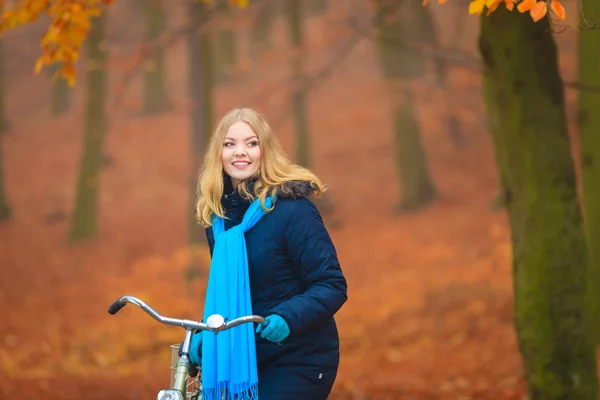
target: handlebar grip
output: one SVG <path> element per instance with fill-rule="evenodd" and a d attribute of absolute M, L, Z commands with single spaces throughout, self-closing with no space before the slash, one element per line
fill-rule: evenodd
<path fill-rule="evenodd" d="M 124 307 L 126 303 L 122 304 L 119 300 L 121 299 L 118 299 L 108 307 L 108 313 L 112 315 L 114 315 L 118 312 Z"/>

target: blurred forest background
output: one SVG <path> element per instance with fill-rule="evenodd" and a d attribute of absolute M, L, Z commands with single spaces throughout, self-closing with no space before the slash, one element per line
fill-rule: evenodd
<path fill-rule="evenodd" d="M 105 310 L 117 297 L 128 294 L 139 297 L 164 315 L 191 319 L 200 318 L 209 262 L 203 231 L 192 223 L 194 185 L 206 138 L 219 117 L 234 106 L 250 106 L 265 114 L 292 160 L 314 169 L 330 189 L 318 204 L 335 243 L 349 284 L 349 301 L 338 314 L 343 358 L 331 399 L 522 399 L 526 391 L 513 323 L 512 262 L 509 222 L 500 197 L 498 173 L 482 95 L 481 61 L 477 45 L 480 19 L 467 13 L 468 0 L 421 6 L 421 1 L 406 1 L 394 9 L 378 9 L 368 0 L 252 0 L 247 8 L 210 7 L 186 0 L 118 0 L 95 22 L 78 65 L 76 87 L 51 79 L 52 70 L 35 76 L 32 72 L 47 20 L 6 32 L 1 40 L 0 77 L 1 174 L 0 179 L 0 397 L 32 399 L 152 399 L 156 390 L 169 384 L 170 345 L 181 342 L 183 330 L 159 324 L 140 310 L 129 306 L 113 318 Z M 575 131 L 578 16 L 575 5 L 554 35 L 558 44 L 560 71 L 564 80 L 570 132 Z"/>

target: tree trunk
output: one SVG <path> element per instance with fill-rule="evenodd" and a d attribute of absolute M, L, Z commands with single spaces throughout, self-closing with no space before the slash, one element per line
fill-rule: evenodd
<path fill-rule="evenodd" d="M 395 145 L 396 159 L 400 161 L 398 171 L 402 184 L 402 197 L 396 211 L 408 211 L 418 209 L 433 200 L 436 196 L 436 192 L 430 177 L 422 142 L 418 122 L 415 116 L 414 99 L 410 90 L 405 87 L 404 94 L 395 102 L 394 117 Z"/>
<path fill-rule="evenodd" d="M 167 93 L 165 83 L 165 73 L 164 52 L 162 48 L 157 42 L 165 27 L 165 15 L 161 0 L 145 0 L 146 36 L 147 45 L 151 46 L 152 54 L 145 63 L 144 68 L 144 91 L 143 112 L 149 114 L 158 113 L 166 110 L 167 104 Z"/>
<path fill-rule="evenodd" d="M 596 288 L 600 288 L 600 141 L 598 135 L 600 131 L 600 93 L 590 90 L 586 90 L 585 87 L 600 87 L 600 30 L 588 30 L 584 29 L 579 32 L 579 43 L 578 80 L 583 87 L 578 95 L 578 124 L 580 139 L 580 159 L 581 165 L 585 221 L 592 273 L 592 277 Z M 583 0 L 582 6 L 585 17 L 588 21 L 597 21 L 600 16 L 600 3 L 596 0 Z M 595 318 L 596 340 L 600 343 L 600 296 L 596 296 L 594 314 Z"/>
<path fill-rule="evenodd" d="M 107 87 L 106 82 L 106 72 L 105 68 L 106 54 L 103 44 L 106 13 L 101 16 L 92 20 L 92 24 L 87 41 L 87 71 L 84 137 L 84 146 L 77 188 L 76 200 L 70 235 L 70 240 L 75 240 L 93 237 L 97 231 L 97 205 L 99 177 L 99 172 L 102 162 L 102 152 L 105 129 L 105 108 Z"/>
<path fill-rule="evenodd" d="M 295 145 L 295 155 L 296 163 L 306 168 L 311 168 L 309 131 L 306 100 L 307 95 L 306 84 L 306 77 L 304 67 L 304 62 L 306 54 L 303 50 L 304 43 L 303 20 L 305 15 L 303 6 L 304 4 L 303 0 L 287 0 L 286 4 L 286 15 L 288 24 L 290 44 L 294 52 L 291 65 L 292 73 L 292 80 L 294 84 L 294 91 L 292 95 L 293 119 L 293 124 L 296 142 Z M 324 218 L 332 218 L 332 227 L 340 227 L 342 223 L 335 218 L 333 202 L 329 192 L 325 192 L 321 198 L 315 200 L 315 204 Z"/>
<path fill-rule="evenodd" d="M 213 126 L 213 85 L 211 53 L 211 35 L 209 29 L 204 29 L 208 14 L 207 6 L 202 1 L 189 0 L 190 13 L 194 18 L 199 28 L 189 33 L 188 41 L 190 60 L 189 74 L 190 90 L 189 94 L 192 101 L 190 116 L 191 122 L 191 150 L 192 170 L 190 174 L 190 211 L 194 210 L 197 197 L 197 183 L 198 173 Z M 206 239 L 203 231 L 196 220 L 195 212 L 190 212 L 189 243 L 193 245 L 206 243 Z"/>
<path fill-rule="evenodd" d="M 215 68 L 214 79 L 218 82 L 225 82 L 228 80 L 232 67 L 234 67 L 237 60 L 237 47 L 236 32 L 230 28 L 223 28 L 218 30 L 216 37 L 217 41 L 216 46 Z"/>
<path fill-rule="evenodd" d="M 442 56 L 434 59 L 435 72 L 439 86 L 442 88 L 444 95 L 444 109 L 449 138 L 452 144 L 457 147 L 461 147 L 465 145 L 465 140 L 462 134 L 460 124 L 456 115 L 454 107 L 454 94 L 449 82 L 448 69 L 448 64 Z M 414 23 L 422 26 L 423 33 L 421 37 L 425 40 L 424 44 L 432 48 L 435 53 L 439 53 L 440 46 L 435 21 L 430 8 L 421 6 L 417 8 L 417 19 Z"/>
<path fill-rule="evenodd" d="M 5 98 L 4 87 L 4 80 L 3 55 L 2 42 L 0 39 L 0 145 L 3 142 L 2 137 L 8 129 L 7 117 L 6 119 L 4 100 Z M 0 146 L 0 221 L 9 219 L 11 214 L 9 203 L 5 192 L 4 171 L 2 152 L 2 146 Z"/>
<path fill-rule="evenodd" d="M 425 69 L 425 60 L 423 56 L 403 47 L 398 47 L 397 42 L 412 39 L 422 43 L 430 34 L 420 26 L 415 26 L 413 19 L 417 11 L 415 7 L 421 8 L 420 4 L 414 5 L 392 2 L 378 1 L 378 8 L 379 48 L 383 73 L 386 80 L 393 106 L 396 158 L 402 195 L 397 207 L 397 211 L 412 210 L 423 207 L 436 198 L 436 191 L 428 167 L 413 99 L 411 85 L 414 80 L 422 77 Z M 405 16 L 406 7 L 412 7 Z"/>
<path fill-rule="evenodd" d="M 312 16 L 316 16 L 320 15 L 326 11 L 327 9 L 328 3 L 327 5 L 327 0 L 309 0 L 305 3 L 307 3 L 307 14 Z"/>
<path fill-rule="evenodd" d="M 4 171 L 2 148 L 4 146 L 0 146 L 0 221 L 2 221 L 10 219 L 11 212 L 7 197 L 5 192 Z M 1 139 L 2 134 L 0 134 Z M 2 142 L 0 139 L 0 143 Z"/>
<path fill-rule="evenodd" d="M 310 167 L 309 154 L 309 142 L 306 103 L 306 95 L 304 85 L 305 81 L 304 66 L 304 58 L 305 54 L 302 50 L 303 42 L 303 34 L 302 23 L 303 17 L 302 0 L 287 0 L 287 15 L 290 39 L 290 43 L 294 51 L 296 56 L 292 58 L 292 72 L 294 85 L 293 100 L 293 121 L 296 140 L 296 161 L 298 164 L 308 168 Z"/>
<path fill-rule="evenodd" d="M 252 58 L 258 58 L 261 53 L 268 51 L 271 47 L 271 34 L 276 14 L 275 2 L 269 1 L 262 4 L 257 16 L 253 23 L 250 34 L 252 51 L 254 53 Z"/>
<path fill-rule="evenodd" d="M 515 325 L 531 400 L 577 399 L 596 400 L 598 396 L 595 351 L 589 299 L 588 260 L 582 217 L 578 201 L 574 165 L 569 148 L 562 81 L 558 70 L 556 49 L 547 18 L 534 24 L 528 13 L 510 12 L 500 7 L 489 16 L 481 16 L 480 52 L 483 58 L 483 82 L 486 104 L 503 188 L 506 192 L 507 207 L 512 233 Z"/>
<path fill-rule="evenodd" d="M 56 115 L 60 115 L 69 110 L 70 104 L 69 100 L 70 90 L 66 80 L 59 77 L 55 77 L 57 78 L 53 78 L 52 87 L 52 114 L 56 116 Z M 51 77 L 54 77 L 55 72 L 62 68 L 61 64 L 56 64 L 49 69 Z"/>

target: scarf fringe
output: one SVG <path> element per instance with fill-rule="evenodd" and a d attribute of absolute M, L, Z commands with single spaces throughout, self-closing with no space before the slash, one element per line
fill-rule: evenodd
<path fill-rule="evenodd" d="M 258 383 L 251 384 L 245 383 L 235 384 L 233 390 L 229 390 L 227 387 L 227 382 L 220 382 L 217 388 L 202 388 L 202 400 L 258 400 Z"/>

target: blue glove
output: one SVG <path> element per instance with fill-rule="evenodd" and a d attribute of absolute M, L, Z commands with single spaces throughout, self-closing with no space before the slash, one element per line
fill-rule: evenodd
<path fill-rule="evenodd" d="M 290 334 L 290 330 L 288 325 L 284 319 L 280 316 L 276 314 L 271 314 L 265 318 L 265 320 L 262 324 L 257 327 L 256 332 L 261 334 L 261 337 L 275 343 L 280 343 L 284 341 Z"/>
<path fill-rule="evenodd" d="M 191 363 L 195 365 L 201 365 L 202 349 L 202 330 L 192 335 L 190 346 L 189 354 Z"/>

